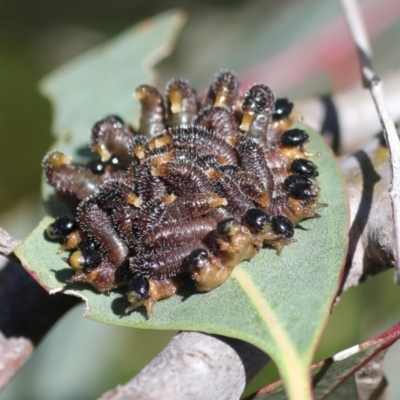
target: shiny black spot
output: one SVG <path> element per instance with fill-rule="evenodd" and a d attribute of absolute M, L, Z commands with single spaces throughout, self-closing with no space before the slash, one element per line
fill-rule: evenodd
<path fill-rule="evenodd" d="M 208 263 L 209 256 L 207 251 L 203 249 L 196 249 L 191 252 L 187 259 L 189 266 L 193 268 L 193 267 L 200 268 L 206 265 L 207 261 Z"/>
<path fill-rule="evenodd" d="M 307 186 L 311 188 L 312 182 L 311 180 L 306 177 L 298 175 L 290 175 L 285 179 L 284 184 L 285 187 L 290 190 L 299 185 Z"/>
<path fill-rule="evenodd" d="M 79 244 L 78 248 L 83 252 L 90 251 L 94 251 L 97 249 L 97 245 L 96 244 L 91 238 L 87 237 Z"/>
<path fill-rule="evenodd" d="M 75 230 L 77 229 L 77 225 L 75 221 L 72 217 L 68 216 L 62 216 L 57 218 L 54 222 L 48 226 L 47 231 L 48 236 L 52 239 L 60 239 L 65 238 Z"/>
<path fill-rule="evenodd" d="M 150 289 L 148 280 L 140 275 L 136 275 L 128 284 L 128 292 L 133 292 L 135 295 L 137 301 L 139 302 L 143 300 L 148 297 L 149 297 L 149 289 Z"/>
<path fill-rule="evenodd" d="M 83 269 L 87 272 L 97 267 L 101 262 L 101 254 L 99 248 L 93 240 L 89 238 L 85 238 L 78 247 L 82 254 L 84 260 Z"/>
<path fill-rule="evenodd" d="M 287 118 L 290 114 L 293 108 L 293 103 L 291 102 L 286 98 L 278 98 L 275 103 L 275 107 L 273 115 L 273 119 L 277 121 L 280 120 Z"/>
<path fill-rule="evenodd" d="M 309 135 L 303 130 L 296 128 L 287 131 L 282 134 L 281 139 L 281 143 L 286 146 L 292 147 L 299 146 L 303 144 L 309 139 Z"/>
<path fill-rule="evenodd" d="M 292 172 L 308 177 L 312 177 L 313 178 L 318 176 L 319 174 L 317 167 L 315 164 L 308 160 L 299 158 L 293 161 L 291 167 Z"/>
<path fill-rule="evenodd" d="M 252 228 L 257 231 L 260 232 L 264 230 L 266 225 L 270 222 L 270 217 L 266 213 L 259 209 L 251 209 L 246 212 L 246 213 L 244 217 L 245 222 Z"/>
<path fill-rule="evenodd" d="M 134 273 L 130 267 L 130 259 L 125 259 L 121 264 L 116 271 L 116 279 L 120 281 L 124 281 L 127 282 L 131 281 L 134 277 Z"/>
<path fill-rule="evenodd" d="M 114 166 L 118 166 L 120 162 L 119 158 L 117 156 L 113 156 L 108 162 L 109 164 Z"/>
<path fill-rule="evenodd" d="M 307 185 L 305 185 L 299 184 L 292 188 L 290 191 L 293 196 L 299 199 L 306 200 L 317 196 L 317 192 L 311 188 Z"/>
<path fill-rule="evenodd" d="M 289 238 L 293 237 L 294 233 L 294 229 L 293 225 L 290 221 L 290 220 L 283 216 L 276 216 L 272 217 L 271 222 L 272 228 L 274 232 L 284 238 Z"/>
<path fill-rule="evenodd" d="M 299 175 L 291 175 L 285 179 L 284 184 L 287 189 L 289 189 L 290 193 L 295 197 L 299 199 L 304 199 L 304 200 L 316 197 L 318 193 L 316 189 L 312 187 L 312 181 L 306 177 Z"/>
<path fill-rule="evenodd" d="M 89 161 L 87 164 L 87 168 L 93 173 L 97 175 L 102 175 L 105 171 L 105 164 L 100 161 L 94 160 L 93 161 Z"/>

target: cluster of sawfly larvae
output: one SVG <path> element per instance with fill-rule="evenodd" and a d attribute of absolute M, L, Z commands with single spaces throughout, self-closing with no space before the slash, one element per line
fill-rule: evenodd
<path fill-rule="evenodd" d="M 225 282 L 236 265 L 255 256 L 263 246 L 273 246 L 279 254 L 283 247 L 293 241 L 294 227 L 304 219 L 317 216 L 319 189 L 316 180 L 319 171 L 310 158 L 316 155 L 306 151 L 309 137 L 305 131 L 291 127 L 293 121 L 290 115 L 293 105 L 287 98 L 276 99 L 270 88 L 261 84 L 253 86 L 243 96 L 239 90 L 239 81 L 232 72 L 223 71 L 216 75 L 204 97 L 200 99 L 186 80 L 172 79 L 167 85 L 164 97 L 155 87 L 144 85 L 137 87 L 134 95 L 141 103 L 140 126 L 136 130 L 117 116 L 109 116 L 97 122 L 91 130 L 91 147 L 102 159 L 83 166 L 72 165 L 70 158 L 58 151 L 48 153 L 43 162 L 47 182 L 55 188 L 56 194 L 70 205 L 72 215 L 59 217 L 47 229 L 48 237 L 62 242 L 62 250 L 72 250 L 69 258 L 64 260 L 76 271 L 69 282 L 87 282 L 104 294 L 116 288 L 127 287 L 128 311 L 144 305 L 151 316 L 153 306 L 158 300 L 172 296 L 185 284 L 192 284 L 197 291 L 209 291 Z"/>

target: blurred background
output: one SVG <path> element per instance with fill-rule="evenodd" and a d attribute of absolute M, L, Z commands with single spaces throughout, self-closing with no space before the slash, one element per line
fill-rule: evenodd
<path fill-rule="evenodd" d="M 157 67 L 157 83 L 161 89 L 170 76 L 181 76 L 188 79 L 198 88 L 204 88 L 221 67 L 233 69 L 240 74 L 245 87 L 256 82 L 266 82 L 280 95 L 295 99 L 346 90 L 359 81 L 353 46 L 347 33 L 339 5 L 335 2 L 273 0 L 181 1 L 74 0 L 59 2 L 47 0 L 0 0 L 0 226 L 23 239 L 45 214 L 40 200 L 41 160 L 52 143 L 51 124 L 51 105 L 37 90 L 39 81 L 49 72 L 89 49 L 106 41 L 137 22 L 168 9 L 180 7 L 186 11 L 188 18 L 172 55 Z M 54 328 L 18 376 L 1 395 L 0 399 L 92 399 L 132 377 L 167 343 L 173 332 L 140 331 L 106 325 L 83 319 L 84 305 L 76 308 Z M 400 290 L 392 284 L 393 273 L 388 271 L 345 293 L 330 319 L 315 360 L 322 359 L 384 331 L 400 320 Z M 397 47 L 400 34 L 400 3 L 396 0 L 362 0 L 365 21 L 371 36 L 376 68 L 380 75 L 400 70 L 400 52 Z M 386 363 L 388 377 L 392 382 L 392 398 L 400 398 L 400 385 L 394 377 L 400 365 L 400 346 L 396 345 L 388 352 Z M 278 378 L 275 367 L 271 364 L 249 388 L 247 393 Z"/>

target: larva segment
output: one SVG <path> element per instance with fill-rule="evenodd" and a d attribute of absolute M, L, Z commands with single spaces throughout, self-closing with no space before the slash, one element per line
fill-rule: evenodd
<path fill-rule="evenodd" d="M 167 104 L 167 117 L 166 124 L 170 127 L 174 127 L 192 124 L 196 116 L 198 103 L 196 93 L 195 91 L 186 80 L 175 78 L 168 82 L 166 89 L 166 94 L 165 96 Z"/>
<path fill-rule="evenodd" d="M 206 215 L 212 210 L 218 207 L 227 205 L 227 201 L 225 198 L 221 197 L 214 193 L 207 193 L 203 194 L 199 194 L 182 196 L 179 197 L 168 206 L 168 220 L 173 221 L 179 221 L 201 217 L 202 215 Z"/>
<path fill-rule="evenodd" d="M 83 232 L 98 243 L 106 258 L 117 267 L 123 262 L 128 255 L 129 250 L 124 242 L 120 237 L 114 227 L 110 217 L 91 197 L 81 203 L 77 210 L 77 220 Z"/>
<path fill-rule="evenodd" d="M 97 122 L 93 127 L 91 131 L 91 148 L 100 155 L 102 163 L 110 160 L 114 154 L 118 159 L 120 169 L 125 169 L 132 163 L 133 159 L 130 151 L 131 143 L 135 134 L 129 125 L 125 125 L 122 119 L 117 116 L 111 115 Z"/>
<path fill-rule="evenodd" d="M 243 114 L 240 129 L 247 133 L 251 137 L 264 141 L 271 121 L 274 108 L 274 102 L 275 98 L 271 89 L 265 85 L 256 85 L 251 87 L 244 97 L 242 104 L 242 110 Z"/>
<path fill-rule="evenodd" d="M 170 142 L 173 147 L 181 149 L 198 149 L 202 154 L 207 153 L 215 156 L 221 165 L 237 165 L 238 162 L 237 155 L 233 147 L 225 140 L 223 136 L 215 131 L 210 130 L 197 126 L 190 126 L 178 129 L 169 129 L 165 134 L 170 138 Z"/>
<path fill-rule="evenodd" d="M 238 127 L 237 120 L 234 113 L 227 108 L 221 107 L 213 107 L 209 106 L 199 110 L 196 117 L 195 124 L 202 126 L 209 130 L 211 130 L 215 132 L 219 135 L 224 138 L 224 140 L 233 146 L 235 143 L 237 138 L 243 135 Z"/>
<path fill-rule="evenodd" d="M 204 106 L 213 106 L 217 107 L 226 106 L 230 107 L 236 104 L 239 93 L 240 84 L 236 76 L 230 71 L 222 71 L 215 75 L 215 76 L 211 83 L 207 94 L 203 102 Z"/>
<path fill-rule="evenodd" d="M 155 87 L 148 85 L 141 85 L 136 88 L 133 96 L 141 102 L 141 109 L 139 130 L 139 134 L 146 136 L 155 136 L 163 131 L 165 127 L 165 111 L 163 98 L 160 92 Z"/>
<path fill-rule="evenodd" d="M 51 185 L 59 192 L 65 194 L 72 195 L 81 200 L 98 192 L 99 188 L 103 181 L 100 177 L 84 167 L 75 166 L 70 164 L 70 158 L 58 151 L 55 151 L 48 154 L 44 159 L 42 163 L 45 173 L 46 181 Z"/>
<path fill-rule="evenodd" d="M 162 223 L 156 226 L 142 236 L 142 242 L 143 246 L 153 249 L 158 248 L 164 248 L 170 246 L 174 247 L 183 245 L 184 243 L 191 242 L 195 242 L 197 243 L 203 241 L 208 234 L 210 232 L 216 228 L 216 220 L 210 217 L 205 217 L 203 218 L 191 219 L 184 221 L 179 220 L 174 223 L 169 222 Z"/>

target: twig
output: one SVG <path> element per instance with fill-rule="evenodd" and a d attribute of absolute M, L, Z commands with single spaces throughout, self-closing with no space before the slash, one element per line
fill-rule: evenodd
<path fill-rule="evenodd" d="M 134 378 L 126 384 L 104 394 L 100 400 L 126 400 L 131 399 L 162 400 L 184 400 L 189 399 L 206 400 L 211 399 L 226 400 L 239 399 L 247 383 L 252 380 L 259 371 L 269 361 L 269 357 L 253 346 L 240 340 L 232 339 L 195 332 L 182 332 L 175 336 L 163 351 Z"/>
<path fill-rule="evenodd" d="M 389 400 L 389 394 L 388 383 L 384 375 L 384 359 L 387 349 L 380 353 L 374 358 L 359 370 L 355 374 L 354 378 L 358 397 L 358 400 L 369 400 L 373 399 L 378 400 Z"/>
<path fill-rule="evenodd" d="M 362 149 L 342 161 L 341 166 L 347 185 L 350 209 L 350 221 L 349 244 L 342 284 L 339 295 L 350 287 L 355 286 L 364 281 L 367 276 L 376 274 L 395 266 L 394 247 L 395 241 L 394 237 L 393 216 L 390 197 L 388 191 L 390 183 L 390 172 L 388 151 L 381 136 L 373 139 Z"/>
<path fill-rule="evenodd" d="M 363 23 L 359 8 L 355 0 L 341 0 L 349 27 L 358 51 L 361 67 L 363 82 L 364 86 L 369 89 L 377 110 L 382 127 L 384 135 L 389 151 L 389 159 L 391 171 L 389 194 L 391 199 L 394 219 L 395 247 L 397 278 L 397 283 L 400 284 L 400 142 L 393 122 L 386 107 L 380 78 L 376 75 L 372 67 L 371 54 L 368 38 Z"/>
<path fill-rule="evenodd" d="M 23 338 L 7 338 L 0 332 L 0 355 L 1 353 L 0 362 L 0 392 L 9 382 L 12 378 L 26 362 L 30 357 L 34 349 L 34 347 L 30 340 Z"/>
<path fill-rule="evenodd" d="M 21 240 L 19 240 L 15 238 L 2 228 L 0 226 L 0 254 L 1 254 L 7 257 L 12 253 L 14 248 L 19 244 L 21 243 Z"/>

